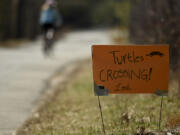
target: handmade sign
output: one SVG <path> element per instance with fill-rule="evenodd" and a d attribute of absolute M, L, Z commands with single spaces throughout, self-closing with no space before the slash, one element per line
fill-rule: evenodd
<path fill-rule="evenodd" d="M 161 95 L 166 95 L 168 91 L 169 71 L 169 46 L 167 45 L 110 45 L 93 45 L 92 48 L 93 73 L 95 95 L 101 96 L 110 94 L 131 93 L 155 93 Z"/>

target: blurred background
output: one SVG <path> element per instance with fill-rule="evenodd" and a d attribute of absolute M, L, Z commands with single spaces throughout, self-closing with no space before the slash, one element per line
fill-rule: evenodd
<path fill-rule="evenodd" d="M 86 28 L 110 28 L 114 27 L 117 29 L 126 29 L 129 34 L 129 41 L 135 43 L 166 43 L 171 45 L 171 63 L 175 69 L 177 69 L 179 52 L 180 48 L 180 10 L 179 12 L 180 4 L 179 0 L 117 0 L 75 0 L 57 0 L 58 8 L 63 18 L 64 26 L 62 27 L 67 27 L 79 29 Z M 5 41 L 15 39 L 29 39 L 34 40 L 40 33 L 39 18 L 41 7 L 44 1 L 45 0 L 0 0 L 0 41 Z"/>
<path fill-rule="evenodd" d="M 102 42 L 106 44 L 170 44 L 170 52 L 170 97 L 180 96 L 180 9 L 180 0 L 56 0 L 57 4 L 57 8 L 63 19 L 63 24 L 59 29 L 59 38 L 57 42 L 58 46 L 55 51 L 58 58 L 45 59 L 41 53 L 42 49 L 42 34 L 41 28 L 39 22 L 40 14 L 44 0 L 0 0 L 0 60 L 1 64 L 0 69 L 0 107 L 2 111 L 0 111 L 0 134 L 6 133 L 19 127 L 28 117 L 35 105 L 42 98 L 39 98 L 48 86 L 51 85 L 50 80 L 55 76 L 61 75 L 54 73 L 61 68 L 68 67 L 70 64 L 79 63 L 76 61 L 87 56 L 90 58 L 90 46 L 94 43 Z M 89 72 L 88 79 L 79 79 L 84 83 L 79 83 L 75 86 L 79 92 L 73 87 L 69 90 L 70 92 L 63 97 L 68 102 L 64 102 L 65 114 L 73 107 L 72 113 L 69 113 L 67 119 L 72 117 L 68 117 L 76 113 L 76 107 L 80 107 L 79 111 L 83 110 L 85 106 L 89 109 L 89 104 L 83 106 L 83 104 L 87 97 L 94 97 L 92 91 L 92 83 L 91 65 L 89 65 L 85 74 Z M 131 98 L 117 98 L 117 110 L 123 110 L 118 107 L 126 108 L 127 104 L 134 106 L 134 103 L 138 101 L 140 97 L 128 102 Z M 61 124 L 59 118 L 59 113 L 57 113 L 58 118 L 51 119 L 57 114 L 52 110 L 49 117 L 42 115 L 42 122 L 47 117 L 47 127 L 44 128 L 50 130 L 49 134 L 52 134 L 50 126 L 57 128 L 53 124 L 49 126 L 53 120 L 57 120 L 57 123 Z M 167 99 L 170 107 L 166 109 L 169 114 L 165 117 L 168 118 L 171 110 L 171 115 L 179 111 L 179 100 Z M 158 99 L 154 102 L 155 97 L 149 98 L 145 103 L 144 96 L 140 103 L 154 104 L 156 112 L 152 118 L 156 126 L 157 114 L 159 110 L 158 106 L 160 102 Z M 125 109 L 128 113 L 112 113 L 111 110 L 115 110 L 112 105 L 109 116 L 116 116 L 114 114 L 121 114 L 118 118 L 114 117 L 114 120 L 120 121 L 119 119 L 123 118 L 129 122 L 128 109 Z M 141 108 L 142 115 L 140 118 L 144 116 L 142 109 L 146 111 L 148 116 L 153 109 L 149 109 L 143 108 L 146 105 L 136 105 Z M 86 110 L 82 121 L 81 119 L 81 112 L 77 121 L 82 122 L 86 122 L 86 113 L 90 111 Z M 42 124 L 41 120 L 37 120 L 41 115 L 35 115 L 35 122 Z M 96 102 L 93 98 L 94 104 L 89 100 L 84 103 L 89 103 L 96 108 Z M 74 97 L 80 100 L 74 106 Z M 57 108 L 63 107 L 58 101 Z M 83 97 L 78 93 L 86 93 Z M 106 103 L 111 107 L 110 100 Z M 70 120 L 73 126 L 75 121 Z M 45 106 L 44 112 L 48 111 Z M 39 131 L 39 124 L 36 131 Z M 61 93 L 58 98 L 61 99 Z M 130 110 L 136 110 L 135 107 Z M 68 123 L 63 125 L 67 127 Z M 72 98 L 72 106 L 70 101 Z M 180 117 L 177 115 L 175 119 Z M 23 47 L 19 46 L 21 43 Z M 65 34 L 67 36 L 61 36 Z M 81 123 L 83 127 L 85 125 Z M 120 126 L 122 123 L 118 123 Z M 109 42 L 111 40 L 114 42 Z M 116 127 L 116 122 L 114 122 Z M 179 124 L 180 120 L 178 119 Z"/>
<path fill-rule="evenodd" d="M 103 27 L 107 27 L 117 25 L 121 25 L 125 27 L 128 26 L 129 21 L 130 5 L 130 0 L 98 0 L 100 1 L 92 0 L 57 0 L 59 10 L 63 17 L 64 23 L 64 27 L 69 26 L 76 28 L 82 28 Z M 37 0 L 39 1 L 33 0 L 2 0 L 0 3 L 0 30 L 1 28 L 0 37 L 1 40 L 6 40 L 14 38 L 27 38 L 32 39 L 36 38 L 40 31 L 39 24 L 39 18 L 41 7 L 45 0 Z"/>

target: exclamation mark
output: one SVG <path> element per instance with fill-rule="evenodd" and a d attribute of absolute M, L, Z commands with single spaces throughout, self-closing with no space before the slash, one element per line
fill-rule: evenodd
<path fill-rule="evenodd" d="M 150 68 L 149 73 L 149 80 L 151 80 L 152 68 Z"/>

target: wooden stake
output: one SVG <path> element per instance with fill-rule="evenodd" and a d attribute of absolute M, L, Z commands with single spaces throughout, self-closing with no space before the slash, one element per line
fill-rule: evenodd
<path fill-rule="evenodd" d="M 158 125 L 159 129 L 159 133 L 161 129 L 161 125 L 162 115 L 162 111 L 163 101 L 163 97 L 162 95 L 161 100 L 160 110 L 159 123 Z"/>
<path fill-rule="evenodd" d="M 99 96 L 98 95 L 98 100 L 100 112 L 101 116 L 102 124 L 102 129 L 104 133 L 104 135 L 106 134 L 105 129 L 103 116 L 101 104 Z"/>

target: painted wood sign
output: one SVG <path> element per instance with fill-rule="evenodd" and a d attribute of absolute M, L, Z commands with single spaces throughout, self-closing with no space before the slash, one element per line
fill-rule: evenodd
<path fill-rule="evenodd" d="M 169 74 L 169 45 L 93 45 L 92 48 L 93 73 L 95 95 L 102 96 L 110 94 L 135 93 L 155 93 L 161 95 L 167 95 L 168 90 Z"/>

